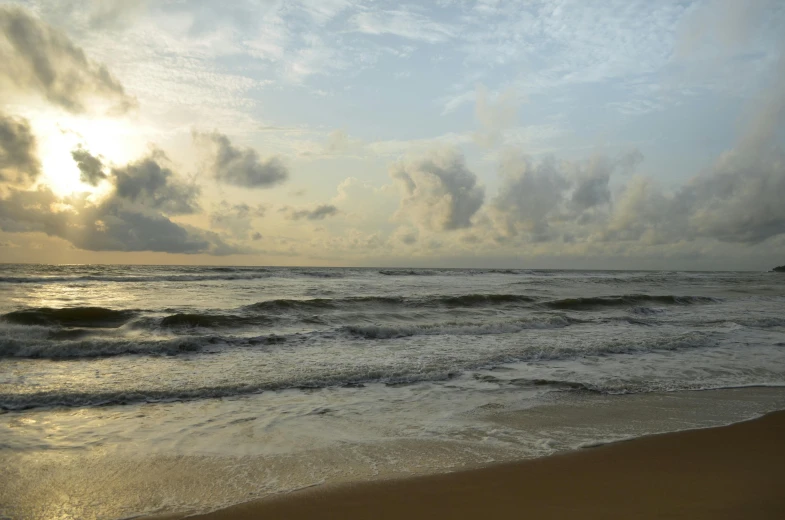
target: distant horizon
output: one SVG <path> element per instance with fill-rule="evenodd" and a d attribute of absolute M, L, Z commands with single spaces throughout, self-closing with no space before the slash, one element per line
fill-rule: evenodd
<path fill-rule="evenodd" d="M 466 270 L 511 271 L 586 271 L 609 272 L 742 272 L 773 272 L 774 266 L 768 270 L 764 269 L 645 269 L 619 268 L 615 269 L 591 268 L 558 268 L 536 267 L 495 267 L 437 266 L 389 265 L 282 265 L 258 264 L 146 264 L 139 263 L 135 264 L 111 263 L 59 263 L 27 262 L 0 262 L 0 265 L 22 265 L 63 266 L 117 266 L 140 267 L 186 267 L 195 268 L 199 267 L 262 268 L 303 269 L 347 269 L 392 270 Z"/>

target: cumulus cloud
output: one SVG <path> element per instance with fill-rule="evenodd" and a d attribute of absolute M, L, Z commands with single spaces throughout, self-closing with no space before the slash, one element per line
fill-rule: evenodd
<path fill-rule="evenodd" d="M 0 112 L 0 182 L 11 182 L 20 183 L 32 181 L 40 174 L 41 166 L 36 153 L 36 140 L 31 130 L 29 122 L 25 119 L 12 117 Z"/>
<path fill-rule="evenodd" d="M 244 252 L 238 248 L 227 243 L 217 234 L 174 222 L 171 216 L 197 211 L 196 197 L 200 194 L 198 188 L 180 180 L 171 169 L 164 165 L 165 157 L 159 152 L 153 152 L 150 156 L 122 167 L 113 168 L 108 178 L 115 188 L 109 195 L 99 201 L 94 201 L 85 193 L 63 198 L 57 196 L 47 187 L 30 190 L 10 188 L 5 198 L 0 199 L 0 229 L 7 232 L 38 232 L 64 239 L 80 249 L 96 251 L 150 251 L 176 253 L 206 253 L 219 255 Z M 85 163 L 95 165 L 96 158 L 83 149 L 79 155 Z"/>
<path fill-rule="evenodd" d="M 292 220 L 300 220 L 304 219 L 313 221 L 320 220 L 337 215 L 339 211 L 337 207 L 331 204 L 323 204 L 315 206 L 314 208 L 304 208 L 298 209 L 286 207 L 281 209 L 287 219 Z"/>
<path fill-rule="evenodd" d="M 500 164 L 500 174 L 503 180 L 499 193 L 490 204 L 489 215 L 502 239 L 521 236 L 536 242 L 572 237 L 579 227 L 607 219 L 612 205 L 612 196 L 609 183 L 614 172 L 629 172 L 641 158 L 640 152 L 634 150 L 614 158 L 597 154 L 584 161 L 559 161 L 552 157 L 537 161 L 519 151 L 507 150 Z M 584 227 L 582 233 L 586 236 L 588 227 Z"/>
<path fill-rule="evenodd" d="M 163 152 L 156 150 L 149 156 L 125 166 L 111 169 L 117 197 L 142 207 L 160 211 L 169 215 L 179 215 L 196 213 L 199 209 L 198 200 L 201 190 L 197 185 L 179 180 L 170 167 L 166 165 L 168 160 Z"/>
<path fill-rule="evenodd" d="M 63 33 L 35 17 L 28 11 L 17 6 L 1 5 L 0 10 L 0 54 L 4 63 L 0 70 L 0 87 L 5 95 L 26 96 L 30 94 L 40 95 L 53 104 L 75 113 L 88 111 L 88 103 L 98 99 L 111 103 L 113 112 L 124 113 L 136 106 L 136 100 L 127 94 L 119 81 L 113 77 L 105 66 L 89 60 L 82 49 L 77 46 Z"/>
<path fill-rule="evenodd" d="M 736 146 L 723 154 L 706 170 L 675 191 L 669 193 L 660 189 L 652 182 L 639 179 L 625 190 L 609 229 L 608 238 L 644 239 L 653 242 L 663 242 L 701 238 L 709 238 L 724 242 L 756 244 L 785 233 L 785 154 L 782 148 L 783 116 L 785 112 L 785 58 L 780 58 L 768 90 L 758 96 L 745 130 Z"/>
<path fill-rule="evenodd" d="M 231 204 L 226 201 L 222 201 L 214 211 L 210 215 L 209 219 L 211 228 L 225 231 L 240 239 L 246 239 L 253 230 L 252 219 L 263 217 L 266 212 L 266 208 L 262 205 L 258 205 L 254 207 L 244 203 L 238 204 Z M 258 233 L 253 233 L 252 238 L 257 241 L 262 236 Z"/>
<path fill-rule="evenodd" d="M 107 178 L 107 174 L 103 172 L 104 166 L 100 157 L 94 156 L 83 148 L 79 147 L 71 152 L 72 157 L 80 171 L 80 180 L 85 183 L 96 187 L 101 181 Z"/>
<path fill-rule="evenodd" d="M 550 158 L 534 165 L 532 159 L 520 153 L 508 152 L 501 164 L 500 171 L 503 178 L 503 185 L 492 204 L 493 214 L 504 235 L 515 236 L 524 231 L 541 232 L 547 228 L 547 218 L 559 205 L 562 200 L 563 192 L 568 186 L 566 179 L 558 170 L 554 159 Z"/>
<path fill-rule="evenodd" d="M 276 155 L 263 159 L 259 155 L 257 151 L 251 148 L 239 148 L 234 146 L 226 135 L 217 132 L 207 133 L 193 132 L 194 144 L 203 149 L 206 160 L 205 166 L 207 171 L 217 182 L 247 188 L 267 188 L 284 182 L 288 177 L 289 172 L 282 159 Z"/>
<path fill-rule="evenodd" d="M 667 191 L 651 178 L 639 175 L 630 178 L 614 197 L 610 185 L 612 174 L 629 174 L 643 158 L 639 152 L 633 151 L 612 159 L 606 156 L 596 156 L 584 161 L 557 161 L 553 158 L 537 162 L 520 153 L 509 153 L 501 163 L 502 187 L 487 212 L 501 241 L 519 236 L 518 241 L 566 243 L 624 243 L 630 246 L 632 242 L 647 246 L 661 246 L 705 240 L 736 244 L 755 245 L 785 234 L 785 152 L 782 147 L 783 119 L 785 112 L 785 61 L 781 59 L 767 91 L 756 97 L 755 108 L 736 146 L 720 155 L 711 165 L 680 187 Z"/>
<path fill-rule="evenodd" d="M 617 209 L 612 218 L 606 236 L 606 240 L 642 240 L 648 243 L 665 243 L 709 237 L 723 242 L 755 244 L 785 233 L 785 158 L 781 150 L 770 150 L 765 153 L 755 153 L 740 147 L 723 154 L 708 171 L 694 178 L 684 186 L 670 193 L 660 188 L 650 179 L 636 178 L 620 196 Z"/>
<path fill-rule="evenodd" d="M 401 160 L 391 165 L 389 173 L 400 189 L 402 196 L 397 216 L 410 220 L 417 225 L 433 231 L 446 231 L 470 227 L 472 223 L 472 218 L 482 205 L 484 198 L 484 188 L 478 185 L 475 174 L 467 168 L 463 155 L 452 149 L 431 150 L 425 155 Z"/>

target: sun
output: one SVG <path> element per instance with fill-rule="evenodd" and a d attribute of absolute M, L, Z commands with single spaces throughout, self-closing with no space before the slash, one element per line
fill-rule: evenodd
<path fill-rule="evenodd" d="M 47 186 L 56 194 L 63 197 L 77 193 L 98 193 L 107 190 L 106 182 L 94 187 L 80 181 L 80 172 L 72 156 L 72 151 L 80 147 L 101 158 L 108 170 L 114 165 L 124 164 L 132 160 L 144 146 L 133 127 L 128 121 L 108 118 L 91 118 L 62 114 L 37 114 L 29 119 L 36 132 L 42 174 L 39 180 L 40 184 Z"/>

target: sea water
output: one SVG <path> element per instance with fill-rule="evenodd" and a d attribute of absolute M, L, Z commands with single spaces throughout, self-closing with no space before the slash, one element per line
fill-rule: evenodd
<path fill-rule="evenodd" d="M 169 511 L 205 511 L 233 503 L 319 484 L 445 471 L 543 455 L 651 433 L 726 424 L 785 407 L 785 276 L 776 273 L 565 271 L 533 270 L 1 265 L 0 276 L 0 514 L 16 518 L 118 518 Z"/>

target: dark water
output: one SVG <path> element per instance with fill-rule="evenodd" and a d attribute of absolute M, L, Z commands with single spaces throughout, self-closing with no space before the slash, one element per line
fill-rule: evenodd
<path fill-rule="evenodd" d="M 224 396 L 276 389 L 385 382 L 390 384 L 446 379 L 471 370 L 527 361 L 564 361 L 580 365 L 586 356 L 633 356 L 665 351 L 671 354 L 651 373 L 617 373 L 608 381 L 599 366 L 595 375 L 559 383 L 613 392 L 785 383 L 785 371 L 779 362 L 785 340 L 785 277 L 775 273 L 696 273 L 423 269 L 351 269 L 119 266 L 4 266 L 0 267 L 0 355 L 7 369 L 0 390 L 0 407 L 10 410 L 54 405 L 71 406 Z M 735 352 L 732 366 L 715 366 L 712 357 L 718 348 Z M 112 366 L 113 378 L 86 377 Z M 81 360 L 80 364 L 52 364 L 48 360 Z M 76 386 L 63 377 L 63 372 L 84 382 Z M 242 378 L 231 375 L 242 365 Z"/>

